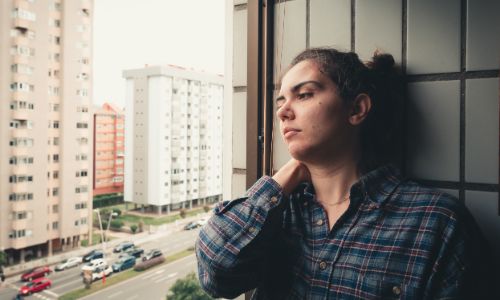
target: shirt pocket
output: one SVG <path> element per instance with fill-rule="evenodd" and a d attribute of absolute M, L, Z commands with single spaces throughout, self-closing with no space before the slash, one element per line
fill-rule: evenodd
<path fill-rule="evenodd" d="M 386 279 L 372 278 L 368 276 L 363 279 L 361 283 L 361 290 L 366 294 L 361 297 L 363 299 L 379 299 L 390 300 L 403 299 L 407 300 L 414 299 L 422 299 L 422 296 L 419 290 L 418 286 L 410 283 L 406 283 L 400 280 L 396 279 Z"/>

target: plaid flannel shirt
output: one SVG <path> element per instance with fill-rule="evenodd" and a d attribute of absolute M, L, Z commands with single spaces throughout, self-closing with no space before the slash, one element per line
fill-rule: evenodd
<path fill-rule="evenodd" d="M 475 222 L 463 204 L 451 196 L 402 179 L 396 167 L 387 165 L 364 175 L 350 190 L 350 206 L 330 231 L 326 213 L 316 199 L 312 185 L 303 184 L 287 197 L 283 196 L 281 188 L 272 178 L 265 176 L 257 181 L 247 192 L 246 197 L 221 203 L 215 208 L 214 215 L 202 229 L 196 243 L 199 277 L 202 287 L 214 297 L 233 298 L 246 291 L 256 288 L 253 299 L 478 299 L 493 299 L 489 262 L 490 253 Z"/>

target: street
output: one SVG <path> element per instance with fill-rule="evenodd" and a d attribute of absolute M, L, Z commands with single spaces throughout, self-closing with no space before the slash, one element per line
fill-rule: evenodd
<path fill-rule="evenodd" d="M 152 249 L 159 249 L 163 252 L 164 256 L 168 256 L 186 249 L 194 245 L 195 240 L 200 230 L 198 229 L 187 231 L 181 230 L 168 233 L 164 235 L 156 235 L 142 241 L 134 241 L 133 236 L 129 240 L 135 242 L 136 246 L 143 248 L 146 252 Z M 25 297 L 25 299 L 56 299 L 60 296 L 70 291 L 83 287 L 82 278 L 80 274 L 81 270 L 81 264 L 80 266 L 59 272 L 54 272 L 48 276 L 52 281 L 52 287 L 48 290 L 36 293 L 31 296 Z M 9 280 L 0 286 L 0 300 L 6 300 L 14 298 L 20 288 L 23 284 L 19 279 L 18 275 L 15 280 Z M 168 273 L 169 277 L 167 281 L 175 282 L 175 279 L 182 277 L 190 271 L 194 271 L 196 267 L 195 262 L 191 262 L 184 264 L 175 262 L 171 264 L 179 267 L 172 273 Z M 109 266 L 116 261 L 120 253 L 111 253 L 112 249 L 108 248 L 106 254 Z M 113 290 L 116 292 L 116 286 L 122 285 L 120 283 L 104 291 Z M 137 277 L 142 277 L 146 275 L 151 271 L 147 271 Z M 151 291 L 147 290 L 137 291 L 149 294 Z M 147 282 L 154 283 L 162 277 L 161 277 Z M 183 267 L 189 268 L 189 270 L 182 270 Z M 151 272 L 159 272 L 157 268 Z M 194 255 L 191 255 L 192 259 L 194 260 Z M 160 267 L 164 270 L 165 266 Z"/>

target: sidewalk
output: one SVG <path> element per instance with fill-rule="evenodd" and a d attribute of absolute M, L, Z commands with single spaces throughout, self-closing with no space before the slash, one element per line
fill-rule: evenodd
<path fill-rule="evenodd" d="M 136 245 L 140 245 L 181 230 L 188 222 L 199 219 L 201 217 L 209 217 L 211 213 L 209 212 L 179 220 L 171 223 L 165 224 L 161 226 L 156 226 L 154 231 L 146 230 L 144 232 L 133 234 L 128 234 L 120 232 L 118 234 L 119 237 L 106 243 L 106 250 L 105 255 L 111 254 L 114 247 L 121 242 L 126 241 L 133 241 Z M 102 243 L 94 246 L 82 247 L 66 252 L 56 254 L 51 256 L 33 260 L 28 262 L 7 267 L 4 267 L 4 271 L 6 278 L 5 282 L 0 285 L 0 288 L 8 283 L 17 281 L 18 277 L 16 276 L 32 268 L 46 265 L 53 266 L 65 259 L 76 256 L 82 256 L 94 249 L 103 249 Z M 107 236 L 115 236 L 113 232 L 109 231 Z"/>

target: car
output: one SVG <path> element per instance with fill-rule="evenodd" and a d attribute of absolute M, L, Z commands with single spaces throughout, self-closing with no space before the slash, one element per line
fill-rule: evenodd
<path fill-rule="evenodd" d="M 106 260 L 102 259 L 96 259 L 89 262 L 87 263 L 81 268 L 82 272 L 86 270 L 91 270 L 93 273 L 98 267 L 107 266 L 107 264 Z"/>
<path fill-rule="evenodd" d="M 196 221 L 192 221 L 190 222 L 184 226 L 184 230 L 190 230 L 200 227 L 200 224 Z"/>
<path fill-rule="evenodd" d="M 126 269 L 131 268 L 135 265 L 136 259 L 135 261 L 135 257 L 131 256 L 127 256 L 120 258 L 117 262 L 112 265 L 112 267 L 114 272 L 119 272 Z"/>
<path fill-rule="evenodd" d="M 74 267 L 82 263 L 82 257 L 72 257 L 62 261 L 62 262 L 55 267 L 55 271 L 61 271 L 70 268 Z"/>
<path fill-rule="evenodd" d="M 28 295 L 33 293 L 38 292 L 51 287 L 52 283 L 50 279 L 43 277 L 35 279 L 34 280 L 20 287 L 19 293 L 21 296 Z"/>
<path fill-rule="evenodd" d="M 160 250 L 156 249 L 151 249 L 146 255 L 142 257 L 142 260 L 145 261 L 150 260 L 156 257 L 162 256 L 162 252 Z"/>
<path fill-rule="evenodd" d="M 44 267 L 39 267 L 31 269 L 21 275 L 21 281 L 30 281 L 37 278 L 44 277 L 51 273 L 53 271 L 47 266 L 42 266 Z"/>
<path fill-rule="evenodd" d="M 208 219 L 206 218 L 201 218 L 201 219 L 197 221 L 200 226 L 204 226 L 208 221 Z"/>
<path fill-rule="evenodd" d="M 135 247 L 134 247 L 127 250 L 122 254 L 121 253 L 120 257 L 129 255 L 130 256 L 134 256 L 132 257 L 138 258 L 142 255 L 144 254 L 144 249 L 139 248 Z"/>
<path fill-rule="evenodd" d="M 95 259 L 102 258 L 104 257 L 104 255 L 102 251 L 97 250 L 93 250 L 83 256 L 82 261 L 85 262 L 89 262 Z"/>
<path fill-rule="evenodd" d="M 113 272 L 113 270 L 111 266 L 107 266 L 101 266 L 95 269 L 92 274 L 92 281 L 99 280 L 97 279 L 101 279 L 105 276 L 108 277 L 109 275 L 110 277 Z"/>
<path fill-rule="evenodd" d="M 117 245 L 113 250 L 114 253 L 118 253 L 126 250 L 130 248 L 134 247 L 134 243 L 132 242 L 130 242 L 126 241 L 128 242 L 123 242 Z"/>

